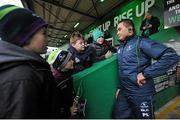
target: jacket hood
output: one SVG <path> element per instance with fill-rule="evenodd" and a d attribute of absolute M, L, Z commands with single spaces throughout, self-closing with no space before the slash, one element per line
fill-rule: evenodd
<path fill-rule="evenodd" d="M 6 69 L 4 68 L 10 67 L 10 63 L 18 63 L 22 62 L 31 61 L 47 64 L 45 60 L 39 55 L 35 53 L 24 49 L 20 47 L 9 43 L 4 41 L 0 40 L 0 67 L 1 65 L 0 70 L 2 69 Z"/>

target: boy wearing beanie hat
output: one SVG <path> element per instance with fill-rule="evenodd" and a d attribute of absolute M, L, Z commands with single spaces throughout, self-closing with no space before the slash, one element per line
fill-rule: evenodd
<path fill-rule="evenodd" d="M 93 35 L 94 42 L 93 46 L 94 46 L 96 50 L 96 54 L 99 59 L 102 60 L 106 58 L 110 58 L 112 56 L 112 52 L 116 52 L 117 51 L 116 48 L 112 47 L 104 38 L 104 33 L 98 29 L 94 30 L 92 35 Z"/>
<path fill-rule="evenodd" d="M 82 34 L 81 34 L 78 32 L 73 32 L 70 39 L 70 47 L 68 49 L 71 53 L 75 61 L 75 68 L 74 72 L 76 73 L 85 69 L 86 68 L 90 67 L 96 59 L 95 51 L 94 47 L 90 46 L 85 46 L 84 40 Z"/>
<path fill-rule="evenodd" d="M 48 59 L 48 63 L 55 69 L 60 71 L 65 72 L 69 70 L 73 70 L 74 68 L 74 60 L 73 62 L 71 53 L 68 52 L 63 50 L 58 49 L 58 50 L 53 51 L 49 56 Z"/>
<path fill-rule="evenodd" d="M 48 58 L 48 62 L 51 66 L 51 69 L 53 73 L 55 80 L 56 81 L 59 94 L 60 102 L 59 100 L 60 104 L 59 109 L 61 109 L 60 111 L 60 115 L 62 119 L 72 118 L 72 116 L 76 114 L 77 110 L 77 107 L 73 105 L 73 101 L 75 96 L 73 86 L 72 80 L 73 82 L 72 74 L 74 67 L 74 61 L 72 58 L 72 57 L 71 53 L 68 52 L 63 50 L 57 49 L 59 50 L 54 51 L 50 54 Z"/>
<path fill-rule="evenodd" d="M 56 113 L 58 112 L 57 104 L 58 100 L 56 97 L 56 91 L 54 79 L 50 70 L 49 64 L 39 55 L 46 52 L 46 48 L 47 43 L 45 33 L 47 27 L 47 23 L 43 19 L 36 15 L 32 12 L 26 9 L 11 5 L 0 6 L 0 38 L 1 36 L 0 45 L 0 79 L 1 77 L 0 88 L 1 88 L 0 93 L 1 98 L 0 101 L 0 118 L 17 118 L 15 119 L 24 118 L 51 118 L 58 117 Z"/>

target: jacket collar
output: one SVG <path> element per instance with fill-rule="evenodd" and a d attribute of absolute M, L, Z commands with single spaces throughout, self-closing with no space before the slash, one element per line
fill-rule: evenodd
<path fill-rule="evenodd" d="M 121 45 L 124 46 L 125 45 L 130 41 L 136 37 L 136 35 L 134 35 L 127 37 L 124 41 L 120 41 Z"/>

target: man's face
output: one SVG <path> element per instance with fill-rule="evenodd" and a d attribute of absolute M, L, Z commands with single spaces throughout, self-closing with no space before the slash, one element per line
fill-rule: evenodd
<path fill-rule="evenodd" d="M 124 26 L 123 22 L 122 22 L 118 24 L 117 29 L 117 34 L 120 40 L 120 41 L 124 41 L 129 35 L 130 37 L 130 32 L 129 32 L 127 27 L 125 26 Z"/>
<path fill-rule="evenodd" d="M 71 45 L 79 52 L 85 50 L 85 46 L 84 41 L 82 38 L 79 38 L 76 42 Z"/>

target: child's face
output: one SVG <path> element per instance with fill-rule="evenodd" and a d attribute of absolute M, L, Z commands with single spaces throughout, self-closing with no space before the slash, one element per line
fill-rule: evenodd
<path fill-rule="evenodd" d="M 41 29 L 34 34 L 31 39 L 28 45 L 24 46 L 25 47 L 26 47 L 30 50 L 35 52 L 39 54 L 42 54 L 47 52 L 47 41 L 46 37 L 45 33 L 46 35 L 45 30 L 47 29 L 43 28 Z"/>
<path fill-rule="evenodd" d="M 69 70 L 73 70 L 74 68 L 74 61 L 71 59 L 65 64 L 64 69 Z"/>
<path fill-rule="evenodd" d="M 99 44 L 103 44 L 104 40 L 104 38 L 103 37 L 99 37 L 97 40 L 98 45 Z"/>
<path fill-rule="evenodd" d="M 81 38 L 79 38 L 76 42 L 71 45 L 79 52 L 85 50 L 85 44 L 83 39 Z"/>

